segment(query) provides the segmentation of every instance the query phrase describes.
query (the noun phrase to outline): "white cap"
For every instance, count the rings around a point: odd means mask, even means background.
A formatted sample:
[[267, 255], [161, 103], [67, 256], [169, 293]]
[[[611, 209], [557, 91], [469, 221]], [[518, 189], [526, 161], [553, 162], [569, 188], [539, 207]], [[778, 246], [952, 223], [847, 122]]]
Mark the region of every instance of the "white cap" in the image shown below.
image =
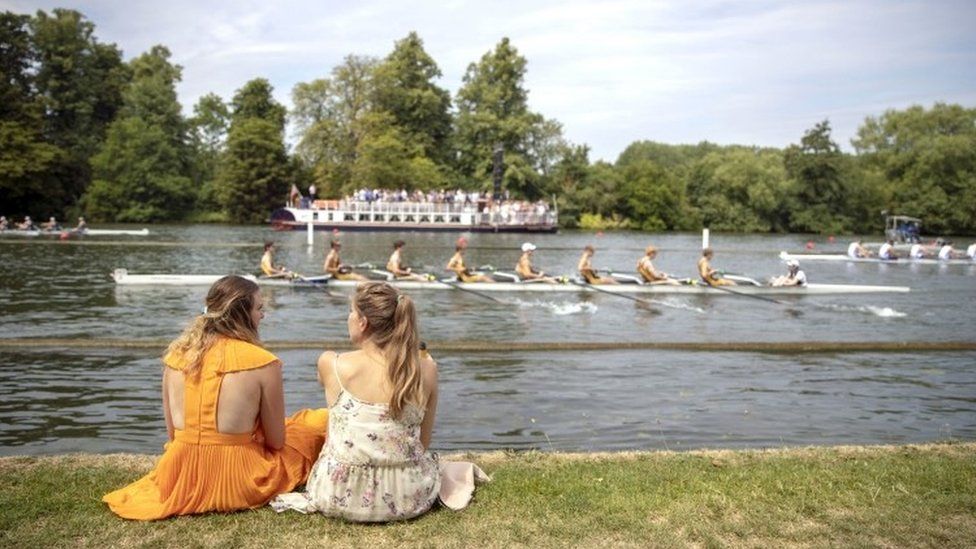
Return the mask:
[[534, 251], [537, 247], [533, 244], [529, 242], [526, 242], [522, 244], [521, 249], [523, 252]]
[[799, 267], [799, 262], [795, 259], [789, 259], [785, 264], [789, 267]]

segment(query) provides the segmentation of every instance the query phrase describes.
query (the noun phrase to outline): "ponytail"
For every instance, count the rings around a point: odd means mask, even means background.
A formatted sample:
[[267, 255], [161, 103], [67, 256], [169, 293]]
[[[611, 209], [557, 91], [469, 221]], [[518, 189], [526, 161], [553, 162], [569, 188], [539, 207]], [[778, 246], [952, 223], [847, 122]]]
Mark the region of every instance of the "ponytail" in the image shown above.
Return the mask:
[[420, 370], [419, 341], [416, 312], [413, 300], [408, 296], [399, 292], [388, 284], [381, 282], [359, 284], [354, 301], [355, 309], [367, 319], [369, 339], [381, 349], [387, 362], [388, 379], [392, 388], [389, 406], [392, 417], [400, 418], [407, 404], [413, 404], [422, 408], [425, 403], [425, 398]]

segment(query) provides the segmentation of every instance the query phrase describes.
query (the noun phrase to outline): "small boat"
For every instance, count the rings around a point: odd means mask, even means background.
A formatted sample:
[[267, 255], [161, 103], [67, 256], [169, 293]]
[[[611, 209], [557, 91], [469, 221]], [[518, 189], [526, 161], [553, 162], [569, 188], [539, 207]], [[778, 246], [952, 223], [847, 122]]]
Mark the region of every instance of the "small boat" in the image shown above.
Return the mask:
[[42, 234], [49, 234], [38, 230], [7, 229], [0, 232], [0, 236], [32, 237], [40, 236]]
[[139, 236], [145, 236], [149, 235], [149, 228], [144, 228], [139, 230], [127, 230], [105, 229], [84, 229], [80, 234], [87, 236], [120, 235]]
[[780, 251], [779, 258], [785, 261], [792, 259], [799, 261], [821, 261], [842, 262], [888, 264], [899, 265], [976, 265], [976, 260], [970, 259], [953, 259], [945, 260], [934, 258], [919, 258], [903, 257], [896, 259], [883, 259], [875, 257], [865, 258], [854, 258], [844, 254], [791, 253]]
[[145, 236], [149, 236], [149, 229], [145, 228], [137, 230], [107, 229], [86, 229], [79, 231], [72, 229], [48, 230], [29, 230], [11, 229], [0, 231], [0, 236], [22, 236], [27, 237], [46, 236], [64, 238], [70, 238], [76, 236], [103, 236], [116, 235]]
[[[819, 295], [873, 293], [903, 293], [911, 291], [909, 287], [836, 284], [808, 284], [804, 286], [775, 287], [745, 285], [728, 288], [717, 288], [696, 284], [690, 284], [677, 286], [663, 285], [623, 284], [595, 288], [577, 279], [558, 284], [515, 282], [496, 282], [462, 283], [453, 278], [428, 281], [415, 281], [411, 280], [389, 281], [393, 285], [404, 290], [422, 290], [449, 291], [456, 289], [483, 292], [590, 292], [602, 291], [625, 294], [669, 294], [714, 295], [744, 294], [751, 295]], [[116, 284], [130, 286], [146, 286], [173, 285], [177, 286], [210, 285], [224, 275], [129, 274], [126, 269], [116, 269], [111, 275]], [[263, 286], [300, 288], [305, 287], [354, 288], [359, 282], [336, 280], [328, 276], [308, 277], [298, 277], [293, 279], [256, 277], [250, 274], [242, 276]]]

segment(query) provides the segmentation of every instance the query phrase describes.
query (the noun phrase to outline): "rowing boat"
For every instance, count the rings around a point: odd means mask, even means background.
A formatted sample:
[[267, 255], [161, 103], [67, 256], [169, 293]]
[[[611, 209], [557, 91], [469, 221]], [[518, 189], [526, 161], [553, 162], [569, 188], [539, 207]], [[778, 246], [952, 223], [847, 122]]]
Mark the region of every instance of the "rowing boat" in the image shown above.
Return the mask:
[[77, 231], [72, 229], [58, 230], [29, 230], [11, 229], [0, 231], [0, 235], [5, 236], [21, 236], [26, 237], [47, 236], [58, 237], [83, 236], [104, 236], [115, 235], [146, 236], [150, 234], [148, 228], [144, 228], [139, 230], [105, 229], [84, 229]]
[[897, 259], [883, 259], [874, 257], [868, 258], [854, 258], [844, 254], [820, 254], [790, 253], [783, 251], [778, 256], [784, 261], [792, 259], [799, 261], [830, 261], [837, 262], [870, 263], [901, 265], [976, 265], [976, 261], [969, 259], [951, 259], [947, 260], [932, 258], [916, 258], [904, 257]]
[[[558, 284], [507, 282], [461, 283], [452, 278], [432, 281], [416, 281], [412, 280], [390, 281], [392, 285], [404, 290], [450, 290], [455, 288], [485, 292], [592, 292], [597, 291], [585, 284], [564, 283]], [[733, 293], [756, 295], [819, 295], [873, 293], [902, 293], [911, 291], [909, 287], [836, 284], [809, 284], [805, 286], [774, 287], [766, 286], [732, 286]], [[111, 275], [116, 284], [130, 286], [152, 286], [167, 285], [184, 286], [212, 284], [224, 275], [129, 274], [126, 269], [116, 269]], [[600, 287], [613, 293], [634, 294], [681, 294], [704, 295], [730, 295], [730, 292], [708, 286], [691, 284], [678, 286], [664, 285], [620, 284]], [[359, 282], [336, 280], [327, 276], [289, 279], [256, 277], [248, 274], [242, 276], [263, 286], [275, 286], [299, 288], [306, 287], [352, 288]]]

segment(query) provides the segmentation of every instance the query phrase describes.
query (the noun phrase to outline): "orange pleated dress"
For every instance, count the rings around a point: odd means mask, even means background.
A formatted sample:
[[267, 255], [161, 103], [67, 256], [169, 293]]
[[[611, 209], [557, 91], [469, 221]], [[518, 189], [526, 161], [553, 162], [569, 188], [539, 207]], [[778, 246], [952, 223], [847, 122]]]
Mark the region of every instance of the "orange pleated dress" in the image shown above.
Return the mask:
[[[261, 430], [257, 423], [253, 432], [240, 434], [222, 434], [217, 431], [217, 405], [222, 379], [225, 374], [263, 367], [278, 359], [273, 354], [257, 346], [234, 339], [222, 338], [205, 354], [199, 375], [186, 377], [184, 381], [184, 429], [176, 430], [174, 439], [165, 445], [165, 451], [153, 471], [134, 483], [106, 495], [101, 499], [118, 515], [126, 519], [153, 520], [174, 516], [219, 511], [232, 511], [262, 506], [277, 494], [290, 491], [305, 482], [325, 440], [328, 422], [328, 409], [303, 410], [286, 419], [285, 446], [280, 450], [270, 449], [253, 438]], [[185, 367], [178, 358], [169, 355], [163, 360], [167, 366], [179, 370]]]

